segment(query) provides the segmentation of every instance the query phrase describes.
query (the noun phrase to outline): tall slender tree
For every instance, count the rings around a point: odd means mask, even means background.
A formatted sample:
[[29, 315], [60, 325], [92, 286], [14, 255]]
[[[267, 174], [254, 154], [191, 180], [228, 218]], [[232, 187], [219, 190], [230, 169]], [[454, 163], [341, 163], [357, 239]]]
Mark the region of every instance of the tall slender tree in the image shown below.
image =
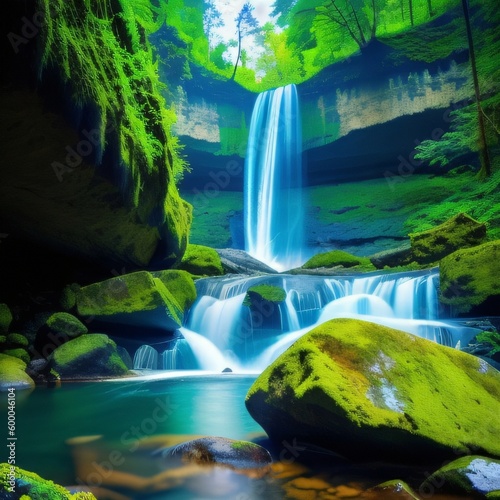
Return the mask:
[[205, 0], [205, 9], [203, 17], [203, 24], [204, 30], [208, 40], [208, 59], [210, 59], [210, 55], [212, 48], [214, 48], [219, 40], [215, 32], [215, 30], [223, 25], [223, 22], [221, 13], [217, 8], [214, 0]]
[[249, 35], [257, 32], [259, 26], [257, 20], [253, 14], [254, 7], [248, 2], [246, 2], [235, 19], [237, 26], [237, 38], [238, 50], [233, 72], [231, 79], [234, 80], [241, 57], [242, 46], [242, 42], [245, 37]]

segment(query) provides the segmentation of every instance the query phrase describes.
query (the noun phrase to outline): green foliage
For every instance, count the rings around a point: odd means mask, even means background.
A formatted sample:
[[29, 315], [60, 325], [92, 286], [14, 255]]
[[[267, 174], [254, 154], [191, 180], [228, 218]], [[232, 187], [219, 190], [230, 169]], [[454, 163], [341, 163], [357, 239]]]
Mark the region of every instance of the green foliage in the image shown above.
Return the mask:
[[332, 251], [318, 254], [309, 259], [302, 267], [305, 269], [329, 268], [339, 266], [349, 268], [357, 266], [361, 266], [366, 270], [373, 270], [375, 269], [368, 258], [363, 257], [359, 257], [352, 255], [347, 252], [339, 250], [334, 250]]
[[493, 357], [495, 354], [500, 352], [500, 334], [494, 330], [494, 332], [490, 331], [484, 331], [476, 336], [477, 342], [485, 344], [489, 344], [491, 350], [487, 354], [488, 357]]
[[271, 285], [264, 284], [260, 284], [248, 288], [247, 293], [243, 302], [243, 306], [251, 306], [253, 302], [262, 300], [275, 303], [283, 302], [286, 298], [286, 293], [283, 288]]
[[[484, 2], [474, 1], [474, 15], [471, 21], [472, 28], [475, 39], [476, 64], [481, 95], [481, 111], [484, 117], [487, 143], [490, 151], [490, 156], [497, 157], [500, 132], [500, 68], [496, 61], [500, 48], [500, 37], [498, 37], [498, 26], [500, 22], [500, 14], [495, 0], [487, 0]], [[460, 157], [479, 150], [478, 110], [475, 103], [452, 112], [450, 116], [452, 120], [450, 130], [437, 141], [429, 140], [424, 141], [417, 147], [418, 153], [415, 158], [425, 161], [432, 165], [446, 166], [455, 161]], [[450, 48], [456, 46], [456, 42], [448, 40]], [[463, 26], [456, 29], [463, 33]], [[474, 94], [472, 87], [469, 94]], [[467, 73], [471, 72], [467, 66]]]

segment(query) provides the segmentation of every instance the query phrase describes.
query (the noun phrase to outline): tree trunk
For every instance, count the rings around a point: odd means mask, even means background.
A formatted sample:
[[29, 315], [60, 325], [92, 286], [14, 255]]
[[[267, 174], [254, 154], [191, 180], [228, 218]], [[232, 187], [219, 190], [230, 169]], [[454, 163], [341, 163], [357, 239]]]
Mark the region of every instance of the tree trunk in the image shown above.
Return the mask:
[[429, 17], [433, 17], [434, 15], [433, 9], [432, 6], [432, 0], [427, 0], [428, 7]]
[[411, 26], [415, 25], [414, 24], [413, 9], [413, 1], [411, 0], [409, 0], [409, 10]]
[[469, 14], [468, 4], [468, 0], [462, 0], [462, 4], [466, 26], [471, 67], [473, 78], [478, 117], [479, 137], [479, 149], [481, 165], [480, 177], [487, 177], [491, 175], [491, 166], [487, 144], [483, 113], [480, 101], [480, 92], [475, 55], [474, 46]]
[[234, 80], [235, 78], [236, 73], [238, 64], [240, 59], [241, 53], [242, 38], [240, 26], [240, 21], [238, 24], [238, 51], [233, 73], [230, 80]]

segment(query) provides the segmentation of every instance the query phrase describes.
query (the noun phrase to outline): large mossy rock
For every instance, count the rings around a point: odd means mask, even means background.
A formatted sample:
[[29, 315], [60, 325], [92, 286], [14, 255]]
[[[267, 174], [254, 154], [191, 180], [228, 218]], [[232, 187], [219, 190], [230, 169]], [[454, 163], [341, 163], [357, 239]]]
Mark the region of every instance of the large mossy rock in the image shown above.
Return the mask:
[[[81, 288], [77, 295], [77, 310], [79, 315], [117, 324], [131, 325], [168, 330], [175, 330], [181, 326], [184, 312], [161, 278], [155, 277], [147, 271], [138, 271], [90, 285]], [[186, 303], [186, 298], [182, 298], [182, 302]]]
[[251, 415], [266, 431], [271, 439], [277, 442], [293, 439], [318, 445], [355, 460], [380, 459], [409, 462], [422, 460], [433, 461], [456, 456], [456, 453], [470, 454], [472, 450], [489, 455], [500, 456], [500, 420], [500, 373], [482, 360], [470, 355], [388, 327], [353, 319], [337, 319], [322, 324], [298, 340], [260, 375], [247, 394], [246, 405]]
[[172, 295], [183, 312], [187, 312], [196, 299], [197, 293], [193, 278], [189, 272], [181, 270], [163, 270], [150, 273], [155, 277], [159, 279], [165, 286]]
[[88, 492], [83, 492], [72, 494], [65, 488], [52, 482], [52, 481], [41, 478], [38, 474], [24, 470], [16, 466], [11, 466], [5, 462], [0, 465], [0, 498], [3, 500], [16, 500], [20, 499], [25, 500], [97, 500], [93, 494]]
[[464, 213], [460, 213], [434, 228], [417, 233], [410, 234], [411, 250], [413, 260], [421, 264], [427, 264], [436, 262], [444, 257], [457, 250], [476, 246], [484, 242], [486, 238], [486, 225], [475, 220]]
[[419, 493], [425, 498], [431, 497], [435, 492], [478, 498], [500, 498], [500, 461], [485, 457], [476, 455], [462, 457], [447, 464], [431, 475], [422, 484], [419, 489]]
[[25, 389], [33, 389], [35, 385], [33, 379], [25, 372], [27, 364], [21, 359], [4, 353], [0, 353], [0, 391], [6, 391], [10, 388], [15, 388], [16, 390]]
[[61, 379], [89, 379], [115, 377], [122, 376], [128, 373], [128, 369], [118, 353], [116, 344], [107, 335], [101, 334], [85, 334], [58, 347], [53, 353], [51, 364], [51, 368], [60, 375]]
[[189, 244], [182, 258], [181, 262], [177, 267], [194, 275], [201, 276], [216, 276], [224, 274], [222, 263], [219, 255], [215, 249], [201, 245]]
[[440, 274], [440, 301], [444, 304], [451, 305], [458, 313], [468, 313], [473, 312], [484, 315], [498, 315], [500, 308], [500, 239], [471, 248], [459, 250], [444, 258], [439, 262]]

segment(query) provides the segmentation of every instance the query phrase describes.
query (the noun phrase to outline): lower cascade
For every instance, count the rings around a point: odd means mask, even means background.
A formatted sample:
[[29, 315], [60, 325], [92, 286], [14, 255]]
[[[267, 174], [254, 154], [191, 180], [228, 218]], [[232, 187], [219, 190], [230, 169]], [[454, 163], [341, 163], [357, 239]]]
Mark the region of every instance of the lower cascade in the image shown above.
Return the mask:
[[[141, 346], [134, 358], [134, 369], [200, 369], [214, 371], [223, 370], [261, 372], [296, 340], [316, 326], [333, 318], [354, 318], [369, 321], [404, 331], [453, 348], [459, 343], [466, 344], [478, 333], [478, 329], [439, 319], [438, 295], [439, 274], [437, 269], [391, 274], [376, 274], [335, 277], [276, 275], [249, 277], [228, 277], [200, 279], [197, 283], [198, 299], [192, 307], [186, 325], [179, 330], [181, 337], [173, 340], [161, 356], [152, 346]], [[245, 301], [248, 288], [263, 284], [281, 288], [285, 294], [284, 301], [274, 302], [265, 300], [249, 305]]]

